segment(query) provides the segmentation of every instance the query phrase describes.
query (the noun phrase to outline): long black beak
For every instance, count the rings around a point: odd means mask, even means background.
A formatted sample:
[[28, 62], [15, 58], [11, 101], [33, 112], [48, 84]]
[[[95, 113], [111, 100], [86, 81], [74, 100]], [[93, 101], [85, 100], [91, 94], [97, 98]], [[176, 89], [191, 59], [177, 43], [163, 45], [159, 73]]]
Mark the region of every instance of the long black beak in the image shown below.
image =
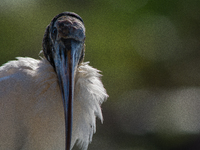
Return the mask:
[[79, 56], [79, 52], [80, 46], [75, 40], [69, 39], [67, 39], [63, 42], [56, 42], [55, 44], [56, 54], [55, 53], [56, 56], [54, 57], [55, 67], [57, 74], [62, 95], [63, 103], [64, 107], [65, 123], [66, 150], [70, 150], [71, 143], [72, 129], [73, 108], [74, 86], [74, 81], [75, 71], [77, 67], [79, 59], [78, 61], [77, 56]]

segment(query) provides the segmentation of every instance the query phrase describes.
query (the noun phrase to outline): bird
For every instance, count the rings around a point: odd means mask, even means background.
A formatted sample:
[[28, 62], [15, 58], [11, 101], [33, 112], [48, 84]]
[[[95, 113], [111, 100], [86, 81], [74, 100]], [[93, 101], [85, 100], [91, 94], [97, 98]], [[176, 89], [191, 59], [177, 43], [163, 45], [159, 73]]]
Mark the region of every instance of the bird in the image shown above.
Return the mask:
[[36, 59], [28, 57], [16, 57], [16, 59], [3, 64], [0, 68], [0, 150], [71, 150], [76, 143], [80, 149], [87, 150], [89, 144], [92, 140], [93, 135], [96, 131], [96, 117], [103, 121], [101, 105], [108, 97], [108, 95], [101, 80], [101, 72], [97, 69], [89, 65], [89, 62], [84, 62], [85, 50], [85, 27], [82, 18], [77, 14], [73, 12], [62, 12], [54, 17], [46, 28], [42, 43], [42, 49], [43, 57]]

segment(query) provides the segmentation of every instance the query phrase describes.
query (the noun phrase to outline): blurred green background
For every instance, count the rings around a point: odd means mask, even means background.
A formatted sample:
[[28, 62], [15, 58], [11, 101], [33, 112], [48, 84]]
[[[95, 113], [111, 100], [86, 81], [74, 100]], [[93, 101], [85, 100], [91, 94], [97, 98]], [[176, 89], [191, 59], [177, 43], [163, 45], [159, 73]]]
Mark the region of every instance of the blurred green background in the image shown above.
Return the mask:
[[46, 27], [54, 16], [65, 11], [72, 11], [77, 13], [83, 18], [86, 28], [86, 50], [85, 61], [90, 61], [90, 65], [101, 70], [103, 75], [102, 79], [109, 96], [108, 101], [102, 105], [102, 109], [104, 117], [104, 123], [102, 126], [97, 120], [97, 133], [94, 135], [92, 144], [89, 145], [89, 150], [168, 150], [196, 150], [200, 149], [200, 70], [200, 1], [198, 0], [88, 0], [0, 0], [0, 63], [1, 65], [18, 56], [27, 56], [39, 59], [38, 53], [42, 48], [42, 41], [44, 32]]

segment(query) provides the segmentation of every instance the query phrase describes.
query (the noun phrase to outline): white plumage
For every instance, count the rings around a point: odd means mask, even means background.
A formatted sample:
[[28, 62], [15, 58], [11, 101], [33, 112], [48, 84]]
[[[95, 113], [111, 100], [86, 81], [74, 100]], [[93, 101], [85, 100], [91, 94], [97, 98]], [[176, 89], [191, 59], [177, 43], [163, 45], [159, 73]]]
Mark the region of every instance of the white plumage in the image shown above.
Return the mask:
[[[65, 134], [64, 132], [65, 128], [63, 104], [57, 76], [52, 66], [45, 58], [38, 60], [26, 57], [27, 58], [18, 57], [17, 60], [9, 62], [0, 67], [0, 150], [64, 150], [65, 146]], [[102, 103], [108, 96], [100, 79], [100, 75], [98, 70], [93, 68], [86, 63], [80, 63], [76, 71], [75, 82], [73, 112], [73, 126], [71, 148], [73, 147], [76, 142], [85, 150], [92, 139], [92, 136], [96, 129], [96, 116], [102, 120], [102, 114], [100, 106]]]

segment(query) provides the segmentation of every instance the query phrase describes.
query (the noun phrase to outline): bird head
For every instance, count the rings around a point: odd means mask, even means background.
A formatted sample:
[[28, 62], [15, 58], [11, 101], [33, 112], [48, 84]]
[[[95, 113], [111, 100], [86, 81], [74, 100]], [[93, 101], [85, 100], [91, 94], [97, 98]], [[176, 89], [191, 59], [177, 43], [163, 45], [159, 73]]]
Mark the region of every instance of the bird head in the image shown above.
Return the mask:
[[49, 62], [53, 66], [58, 78], [58, 81], [60, 88], [62, 96], [65, 116], [66, 143], [66, 150], [70, 150], [71, 137], [72, 131], [72, 118], [73, 108], [74, 86], [74, 79], [76, 72], [77, 67], [82, 60], [83, 62], [85, 47], [85, 29], [84, 24], [82, 18], [78, 15], [74, 13], [70, 12], [66, 12], [59, 14], [53, 18], [51, 22], [47, 27], [44, 35], [43, 42], [43, 51], [44, 55]]
[[[42, 47], [43, 45], [43, 51], [44, 55], [54, 68], [55, 70], [55, 63], [54, 59], [56, 52], [56, 48], [55, 46], [59, 44], [65, 47], [66, 47], [66, 51], [69, 51], [70, 47], [70, 44], [68, 43], [73, 42], [78, 44], [75, 45], [80, 45], [81, 47], [81, 53], [80, 62], [83, 61], [85, 48], [85, 43], [84, 45], [85, 39], [85, 30], [84, 23], [81, 17], [78, 15], [72, 12], [63, 12], [54, 17], [51, 22], [47, 27], [44, 35], [43, 42]], [[59, 51], [58, 48], [57, 51]]]

